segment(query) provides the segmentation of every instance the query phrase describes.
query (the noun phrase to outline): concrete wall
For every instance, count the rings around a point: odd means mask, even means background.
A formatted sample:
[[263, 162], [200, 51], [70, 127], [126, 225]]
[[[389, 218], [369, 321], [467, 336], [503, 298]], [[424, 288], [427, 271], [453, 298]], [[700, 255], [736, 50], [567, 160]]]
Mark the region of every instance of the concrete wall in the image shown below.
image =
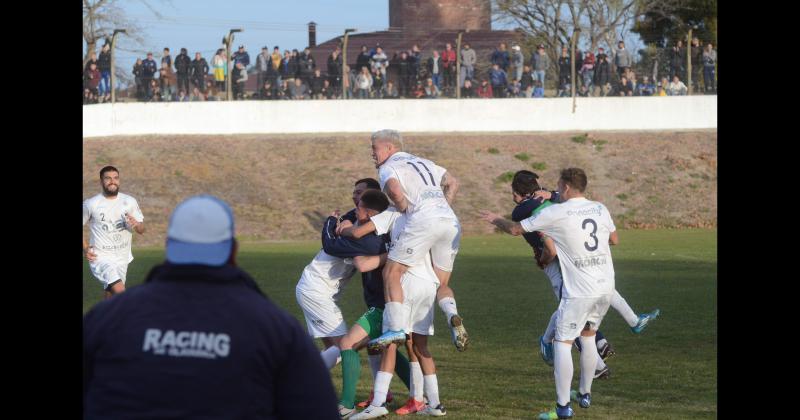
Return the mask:
[[576, 112], [572, 114], [572, 98], [521, 99], [353, 100], [262, 101], [157, 103], [125, 103], [83, 106], [83, 137], [96, 137], [120, 135], [173, 134], [318, 133], [363, 133], [385, 128], [395, 128], [405, 132], [459, 132], [641, 130], [713, 129], [717, 127], [717, 96], [683, 96], [675, 97], [578, 98]]

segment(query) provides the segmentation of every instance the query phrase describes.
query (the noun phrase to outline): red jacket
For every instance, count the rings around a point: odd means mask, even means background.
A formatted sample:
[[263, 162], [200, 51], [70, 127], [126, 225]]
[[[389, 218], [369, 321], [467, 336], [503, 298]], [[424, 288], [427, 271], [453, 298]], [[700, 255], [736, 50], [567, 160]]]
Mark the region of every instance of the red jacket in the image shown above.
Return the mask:
[[441, 53], [441, 57], [444, 68], [448, 68], [451, 66], [456, 64], [456, 54], [455, 50], [449, 50], [449, 51], [445, 49]]
[[487, 84], [486, 86], [480, 85], [477, 89], [477, 94], [479, 98], [493, 98], [493, 90], [491, 85]]

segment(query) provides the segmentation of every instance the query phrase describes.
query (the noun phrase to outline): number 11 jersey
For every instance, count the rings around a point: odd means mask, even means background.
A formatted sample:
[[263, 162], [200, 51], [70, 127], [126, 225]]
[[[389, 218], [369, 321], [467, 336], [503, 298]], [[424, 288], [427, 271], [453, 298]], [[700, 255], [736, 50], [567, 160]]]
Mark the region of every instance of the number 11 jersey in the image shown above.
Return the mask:
[[389, 179], [394, 178], [399, 182], [403, 189], [408, 204], [405, 212], [408, 219], [408, 225], [412, 225], [416, 219], [441, 218], [448, 218], [457, 219], [451, 207], [447, 202], [440, 184], [446, 170], [429, 160], [415, 156], [405, 152], [397, 152], [388, 158], [379, 169], [379, 181], [382, 190]]

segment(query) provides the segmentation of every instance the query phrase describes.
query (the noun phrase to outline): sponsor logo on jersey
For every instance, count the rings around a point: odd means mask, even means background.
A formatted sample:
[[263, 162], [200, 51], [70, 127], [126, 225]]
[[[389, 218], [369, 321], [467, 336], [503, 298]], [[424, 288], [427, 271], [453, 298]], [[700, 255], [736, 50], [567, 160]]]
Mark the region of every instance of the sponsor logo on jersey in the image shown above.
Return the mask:
[[600, 255], [598, 256], [593, 256], [580, 259], [573, 260], [573, 264], [578, 268], [586, 268], [604, 265], [607, 264], [607, 259], [605, 255]]
[[594, 215], [601, 216], [602, 210], [600, 205], [586, 209], [576, 210], [568, 210], [567, 213], [568, 216], [583, 216]]
[[420, 201], [436, 198], [444, 198], [444, 194], [441, 190], [437, 191], [432, 191], [428, 190], [430, 191], [425, 191], [424, 193], [420, 194]]
[[162, 330], [155, 328], [146, 329], [144, 336], [143, 352], [150, 352], [155, 355], [160, 355], [176, 357], [190, 357], [212, 359], [227, 357], [230, 351], [230, 339], [229, 335], [222, 333], [187, 331]]

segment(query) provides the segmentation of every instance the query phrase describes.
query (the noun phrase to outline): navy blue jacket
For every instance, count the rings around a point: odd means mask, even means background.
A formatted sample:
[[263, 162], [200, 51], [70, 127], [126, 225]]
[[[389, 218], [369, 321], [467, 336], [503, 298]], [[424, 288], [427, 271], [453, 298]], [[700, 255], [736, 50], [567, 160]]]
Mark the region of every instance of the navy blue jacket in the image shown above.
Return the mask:
[[[386, 234], [378, 236], [372, 233], [358, 239], [335, 236], [336, 219], [330, 216], [326, 221], [322, 235], [323, 250], [330, 255], [341, 258], [351, 258], [357, 256], [368, 256], [379, 255], [388, 251], [389, 238]], [[385, 308], [385, 300], [383, 284], [382, 269], [380, 268], [362, 274], [362, 285], [364, 301], [367, 307], [376, 307], [381, 309]]]
[[83, 329], [84, 381], [84, 419], [138, 419], [161, 418], [248, 419], [338, 419], [336, 398], [330, 376], [311, 340], [296, 319], [270, 301], [245, 272], [234, 266], [212, 267], [197, 265], [175, 265], [167, 263], [153, 268], [144, 283], [97, 305], [85, 315]]

